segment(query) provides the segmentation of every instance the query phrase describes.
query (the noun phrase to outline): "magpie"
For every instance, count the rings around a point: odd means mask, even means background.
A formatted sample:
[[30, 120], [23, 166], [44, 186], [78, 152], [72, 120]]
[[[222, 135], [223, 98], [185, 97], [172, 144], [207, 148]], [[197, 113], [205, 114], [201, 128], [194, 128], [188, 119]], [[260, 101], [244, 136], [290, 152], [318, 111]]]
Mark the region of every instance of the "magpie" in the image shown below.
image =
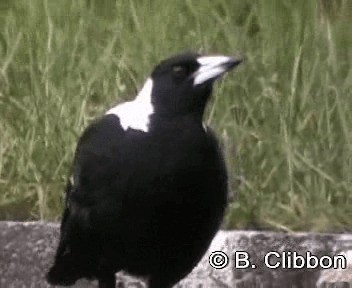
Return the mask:
[[227, 203], [227, 173], [223, 155], [218, 142], [211, 129], [202, 123], [203, 114], [211, 94], [214, 81], [238, 65], [242, 60], [224, 56], [207, 56], [188, 52], [166, 59], [157, 65], [134, 100], [113, 107], [86, 129], [78, 142], [72, 167], [72, 174], [66, 188], [65, 204], [60, 231], [60, 238], [54, 262], [47, 275], [47, 281], [54, 285], [71, 286], [80, 278], [97, 279], [99, 288], [112, 288], [116, 286], [115, 273], [122, 270], [145, 279], [149, 288], [170, 288], [189, 273], [205, 253], [221, 223]]

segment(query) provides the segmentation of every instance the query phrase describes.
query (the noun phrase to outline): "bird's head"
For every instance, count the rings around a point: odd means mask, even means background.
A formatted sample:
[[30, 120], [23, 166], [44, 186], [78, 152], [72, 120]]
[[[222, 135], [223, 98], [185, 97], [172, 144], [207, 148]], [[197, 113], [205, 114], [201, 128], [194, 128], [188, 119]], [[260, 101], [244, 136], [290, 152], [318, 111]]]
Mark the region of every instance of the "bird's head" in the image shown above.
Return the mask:
[[134, 101], [123, 103], [112, 108], [105, 114], [115, 114], [119, 117], [121, 125], [125, 130], [129, 128], [146, 132], [149, 130], [150, 123], [150, 119], [154, 117], [170, 117], [184, 115], [193, 115], [200, 119], [202, 118], [207, 101], [211, 94], [214, 81], [241, 63], [241, 59], [225, 56], [204, 56], [194, 53], [186, 53], [172, 57], [161, 62], [155, 67], [152, 73], [137, 96]]
[[151, 91], [151, 99], [155, 113], [180, 114], [184, 114], [193, 113], [202, 116], [207, 101], [210, 97], [214, 81], [238, 65], [242, 60], [231, 57], [223, 56], [204, 56], [194, 53], [186, 53], [163, 60], [154, 69], [149, 80]]

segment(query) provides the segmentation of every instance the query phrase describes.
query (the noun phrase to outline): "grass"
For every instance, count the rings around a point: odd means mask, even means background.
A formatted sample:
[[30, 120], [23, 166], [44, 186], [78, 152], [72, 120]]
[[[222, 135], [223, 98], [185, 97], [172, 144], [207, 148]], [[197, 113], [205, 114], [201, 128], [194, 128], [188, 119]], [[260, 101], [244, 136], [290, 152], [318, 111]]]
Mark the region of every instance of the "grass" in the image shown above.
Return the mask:
[[70, 0], [0, 1], [0, 219], [59, 219], [63, 203], [63, 190], [78, 137], [91, 120], [100, 115], [114, 104], [132, 98], [156, 62], [180, 51], [194, 50], [206, 53], [241, 54], [247, 58], [245, 64], [219, 84], [205, 119], [217, 132], [224, 144], [231, 178], [231, 191], [235, 191], [235, 199], [227, 215], [227, 228], [249, 228], [291, 231], [301, 230], [320, 231], [344, 231], [352, 229], [352, 98], [352, 31], [350, 27], [352, 7], [348, 0], [332, 1], [301, 0], [233, 1], [211, 0], [156, 1]]

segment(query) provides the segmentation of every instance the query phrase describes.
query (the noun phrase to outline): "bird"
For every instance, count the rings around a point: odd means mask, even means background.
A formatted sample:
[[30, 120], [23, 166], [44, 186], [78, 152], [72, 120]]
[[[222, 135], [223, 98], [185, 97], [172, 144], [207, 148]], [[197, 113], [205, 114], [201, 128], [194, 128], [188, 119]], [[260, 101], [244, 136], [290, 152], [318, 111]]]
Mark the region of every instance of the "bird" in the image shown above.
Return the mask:
[[69, 179], [66, 186], [64, 207], [60, 228], [60, 237], [53, 264], [45, 276], [49, 284], [71, 286], [80, 278], [97, 279], [99, 288], [114, 288], [116, 284], [116, 272], [123, 271], [146, 280], [148, 288], [170, 288], [186, 276], [195, 267], [207, 250], [222, 222], [228, 201], [228, 175], [223, 152], [215, 134], [203, 121], [204, 113], [212, 93], [214, 82], [242, 62], [240, 58], [215, 54], [206, 55], [193, 52], [185, 52], [161, 61], [153, 70], [135, 99], [113, 107], [89, 125], [78, 140]]

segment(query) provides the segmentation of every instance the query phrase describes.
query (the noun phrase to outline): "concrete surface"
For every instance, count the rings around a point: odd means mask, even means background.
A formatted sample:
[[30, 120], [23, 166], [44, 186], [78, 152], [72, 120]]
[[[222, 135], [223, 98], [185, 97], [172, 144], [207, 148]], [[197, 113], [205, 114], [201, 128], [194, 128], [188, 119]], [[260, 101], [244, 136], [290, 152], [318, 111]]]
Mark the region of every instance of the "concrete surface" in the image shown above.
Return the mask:
[[[281, 233], [245, 231], [220, 231], [215, 238], [204, 258], [188, 277], [175, 286], [179, 288], [244, 288], [248, 287], [273, 288], [285, 287], [310, 288], [314, 287], [323, 288], [352, 287], [352, 234], [323, 234], [303, 233], [287, 234]], [[44, 281], [44, 276], [53, 258], [59, 235], [59, 224], [39, 222], [0, 222], [0, 288], [6, 288], [51, 287]], [[287, 269], [283, 268], [271, 269], [265, 266], [264, 259], [269, 251], [280, 253], [284, 251], [296, 252], [300, 255], [306, 255], [307, 250], [318, 257], [343, 254], [349, 264], [346, 269]], [[208, 263], [209, 255], [215, 251], [222, 251], [229, 256], [229, 264], [223, 269], [215, 269]], [[142, 281], [119, 272], [117, 287], [145, 288]], [[236, 264], [236, 255], [243, 252], [249, 253], [251, 264], [257, 265], [255, 269], [251, 268], [241, 269]], [[97, 282], [80, 281], [73, 287], [97, 287]], [[274, 265], [283, 258], [278, 258], [273, 254], [269, 254], [270, 265]], [[220, 266], [221, 258], [215, 257]]]

